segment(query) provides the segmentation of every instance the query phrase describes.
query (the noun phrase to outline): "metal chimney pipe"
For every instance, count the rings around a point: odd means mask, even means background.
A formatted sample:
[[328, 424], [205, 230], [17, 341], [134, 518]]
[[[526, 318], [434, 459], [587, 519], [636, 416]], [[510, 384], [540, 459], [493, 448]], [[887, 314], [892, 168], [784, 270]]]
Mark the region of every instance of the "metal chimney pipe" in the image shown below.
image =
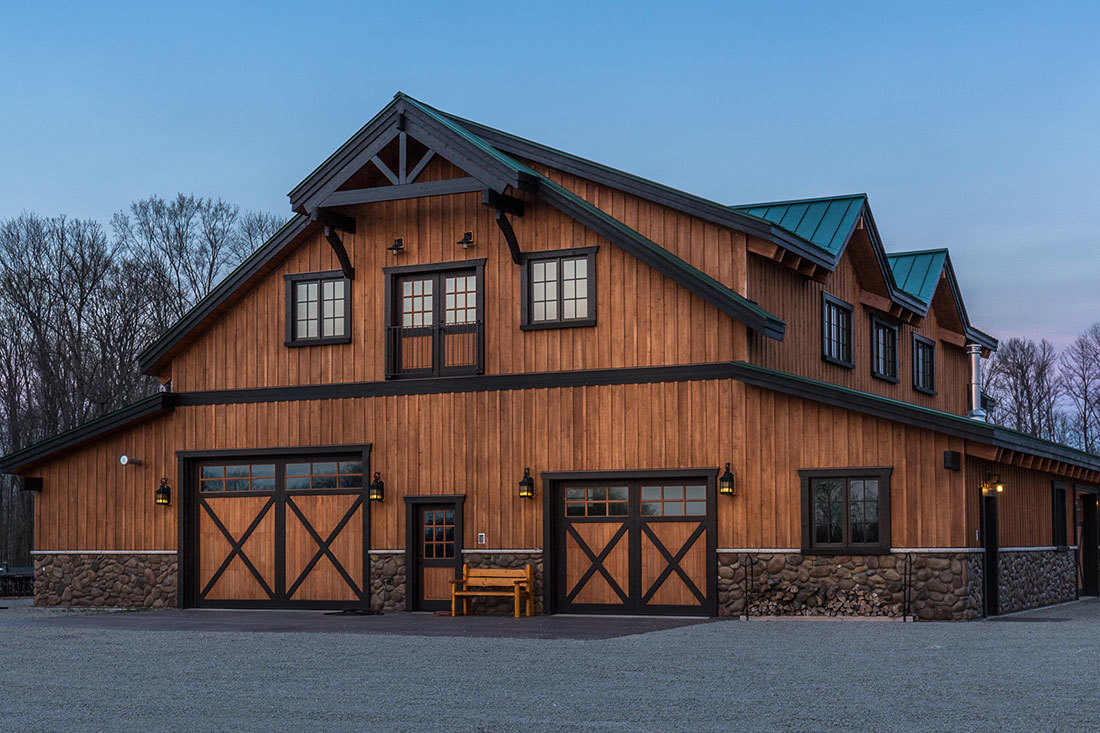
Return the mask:
[[969, 343], [966, 348], [970, 358], [970, 367], [971, 377], [968, 385], [969, 389], [971, 409], [967, 414], [968, 418], [984, 422], [988, 418], [981, 406], [982, 400], [981, 345], [974, 343]]

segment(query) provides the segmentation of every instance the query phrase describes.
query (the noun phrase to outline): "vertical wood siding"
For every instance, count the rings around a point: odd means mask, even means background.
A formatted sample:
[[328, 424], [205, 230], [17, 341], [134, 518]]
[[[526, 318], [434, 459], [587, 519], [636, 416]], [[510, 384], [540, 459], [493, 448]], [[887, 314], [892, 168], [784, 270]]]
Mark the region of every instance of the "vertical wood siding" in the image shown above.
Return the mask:
[[[969, 378], [969, 361], [963, 348], [938, 340], [937, 333], [940, 326], [934, 307], [915, 328], [901, 323], [898, 332], [898, 384], [873, 377], [871, 373], [870, 330], [871, 309], [860, 304], [860, 289], [877, 290], [873, 283], [862, 282], [849, 257], [855, 248], [870, 246], [855, 238], [835, 271], [830, 274], [825, 283], [816, 282], [777, 263], [754, 255], [749, 257], [750, 298], [788, 323], [783, 343], [751, 334], [749, 344], [751, 361], [767, 367], [956, 414], [964, 414], [968, 410], [966, 386]], [[822, 360], [821, 328], [822, 291], [853, 305], [853, 369], [846, 368]], [[912, 375], [912, 336], [915, 332], [936, 342], [936, 396], [914, 390]]]
[[[193, 407], [185, 407], [48, 463], [34, 472], [44, 478], [44, 491], [36, 500], [36, 549], [170, 549], [176, 546], [175, 507], [182, 487], [176, 486], [173, 508], [153, 506], [153, 492], [161, 475], [176, 483], [176, 451], [372, 443], [372, 469], [382, 472], [388, 490], [385, 503], [371, 505], [372, 547], [404, 547], [403, 495], [466, 494], [465, 545], [475, 549], [477, 532], [486, 532], [489, 549], [542, 547], [541, 479], [534, 502], [518, 499], [516, 485], [527, 465], [537, 478], [541, 471], [718, 468], [731, 461], [739, 495], [718, 498], [719, 547], [797, 547], [801, 544], [800, 468], [892, 466], [892, 530], [894, 546], [950, 547], [975, 545], [964, 506], [978, 469], [968, 460], [966, 474], [943, 469], [943, 450], [964, 450], [959, 439], [724, 380], [689, 382]], [[1002, 508], [1004, 545], [1049, 544], [1049, 521], [1034, 520], [1050, 513], [1049, 478], [1036, 473], [1030, 490], [1010, 467], [1003, 471], [1009, 486]], [[142, 458], [143, 466], [119, 467], [117, 458], [123, 452]]]
[[[745, 326], [548, 205], [531, 199], [525, 216], [512, 219], [522, 250], [531, 251], [596, 245], [597, 321], [596, 327], [520, 331], [520, 267], [514, 264], [489, 208], [482, 206], [479, 193], [470, 193], [356, 206], [357, 233], [341, 235], [357, 272], [351, 293], [351, 344], [289, 348], [285, 346], [285, 274], [338, 269], [338, 263], [327, 242], [317, 233], [172, 361], [172, 378], [175, 391], [244, 388], [380, 380], [384, 378], [384, 266], [424, 264], [488, 257], [485, 269], [486, 374], [715, 362], [745, 358]], [[611, 197], [603, 191], [588, 193], [629, 222], [637, 220], [667, 233], [658, 239], [733, 288], [744, 276], [730, 252], [744, 245], [732, 232], [671, 216], [663, 209]], [[462, 175], [443, 161], [429, 165], [435, 178]], [[396, 257], [385, 250], [396, 237], [403, 237], [407, 252]], [[469, 230], [477, 245], [465, 251], [454, 243]]]
[[1067, 491], [1067, 538], [1074, 544], [1073, 480], [1048, 473], [1005, 464], [968, 457], [966, 463], [968, 533], [969, 545], [978, 546], [975, 533], [981, 527], [979, 518], [981, 489], [989, 472], [998, 474], [1006, 489], [998, 498], [998, 540], [1001, 547], [1050, 546], [1053, 540], [1053, 510], [1052, 485], [1054, 481], [1065, 482]]

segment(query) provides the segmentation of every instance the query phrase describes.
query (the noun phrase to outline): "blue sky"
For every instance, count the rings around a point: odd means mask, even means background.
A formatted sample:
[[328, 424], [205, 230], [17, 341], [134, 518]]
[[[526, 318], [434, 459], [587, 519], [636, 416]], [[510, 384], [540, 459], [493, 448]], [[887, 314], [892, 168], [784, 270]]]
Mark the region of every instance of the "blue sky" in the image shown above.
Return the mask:
[[4, 3], [0, 31], [0, 219], [26, 211], [108, 219], [135, 198], [180, 191], [222, 197], [245, 206], [289, 215], [286, 193], [400, 89], [449, 111], [729, 204], [866, 191], [888, 250], [950, 247], [973, 323], [999, 336], [1045, 336], [1062, 345], [1100, 316], [1100, 3], [918, 3], [587, 3], [223, 3], [120, 4]]

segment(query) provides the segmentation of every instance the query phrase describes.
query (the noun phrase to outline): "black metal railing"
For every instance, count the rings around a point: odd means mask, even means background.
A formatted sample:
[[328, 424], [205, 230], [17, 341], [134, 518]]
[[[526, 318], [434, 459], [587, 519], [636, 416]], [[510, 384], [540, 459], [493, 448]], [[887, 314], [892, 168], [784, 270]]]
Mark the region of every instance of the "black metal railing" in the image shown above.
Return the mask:
[[912, 589], [913, 567], [914, 559], [912, 553], [906, 553], [904, 557], [903, 572], [903, 619], [907, 618], [911, 615], [912, 609]]
[[[484, 369], [484, 321], [478, 321], [474, 323], [413, 327], [391, 326], [386, 328], [386, 376], [431, 376], [481, 373]], [[468, 343], [458, 340], [467, 335], [471, 338]]]
[[34, 593], [34, 580], [33, 575], [21, 574], [0, 574], [0, 597], [9, 597], [32, 596]]

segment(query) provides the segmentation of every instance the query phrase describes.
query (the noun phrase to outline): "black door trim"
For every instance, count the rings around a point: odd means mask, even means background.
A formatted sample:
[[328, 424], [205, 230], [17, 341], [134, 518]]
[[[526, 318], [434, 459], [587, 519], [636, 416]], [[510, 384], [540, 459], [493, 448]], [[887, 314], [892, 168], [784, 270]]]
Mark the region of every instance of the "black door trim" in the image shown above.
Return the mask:
[[[564, 547], [559, 547], [563, 519], [557, 516], [557, 496], [563, 483], [577, 481], [598, 481], [697, 478], [703, 479], [707, 487], [708, 512], [703, 522], [706, 545], [707, 575], [705, 592], [707, 601], [701, 607], [710, 616], [718, 616], [717, 561], [717, 518], [718, 506], [717, 479], [720, 469], [716, 467], [620, 470], [578, 471], [541, 471], [543, 523], [544, 605], [546, 614], [560, 613], [567, 599], [560, 597], [564, 591], [559, 592], [559, 573], [563, 572]], [[656, 615], [676, 615], [698, 613], [699, 607], [670, 606], [659, 608], [643, 605], [639, 612]], [[591, 607], [575, 603], [570, 610], [580, 612], [608, 612], [596, 606]], [[640, 585], [640, 567], [634, 567], [630, 583]], [[640, 544], [640, 532], [635, 533], [635, 544]], [[632, 554], [640, 554], [640, 547], [631, 548]]]
[[[227, 458], [288, 458], [320, 456], [356, 456], [363, 464], [365, 485], [371, 475], [371, 443], [204, 450], [176, 450], [177, 466], [176, 504], [179, 590], [176, 604], [180, 608], [196, 607], [199, 603], [198, 534], [200, 503], [197, 466], [204, 460]], [[276, 525], [284, 527], [284, 532], [275, 532], [275, 587], [273, 600], [202, 600], [202, 606], [216, 608], [283, 608], [322, 609], [370, 606], [370, 501], [362, 501], [363, 517], [363, 601], [279, 601], [284, 597], [283, 576], [285, 572], [285, 502], [275, 501]]]
[[982, 540], [984, 550], [983, 557], [984, 562], [983, 571], [983, 610], [986, 617], [999, 615], [999, 527], [997, 499], [996, 495], [988, 495], [983, 492], [981, 499], [981, 512], [980, 516]]
[[455, 578], [461, 577], [463, 562], [464, 536], [464, 523], [463, 510], [466, 494], [450, 494], [448, 495], [416, 495], [403, 497], [406, 507], [406, 599], [405, 608], [407, 612], [420, 609], [414, 608], [419, 602], [420, 594], [420, 571], [417, 547], [418, 509], [424, 505], [441, 504], [453, 504], [455, 513]]

